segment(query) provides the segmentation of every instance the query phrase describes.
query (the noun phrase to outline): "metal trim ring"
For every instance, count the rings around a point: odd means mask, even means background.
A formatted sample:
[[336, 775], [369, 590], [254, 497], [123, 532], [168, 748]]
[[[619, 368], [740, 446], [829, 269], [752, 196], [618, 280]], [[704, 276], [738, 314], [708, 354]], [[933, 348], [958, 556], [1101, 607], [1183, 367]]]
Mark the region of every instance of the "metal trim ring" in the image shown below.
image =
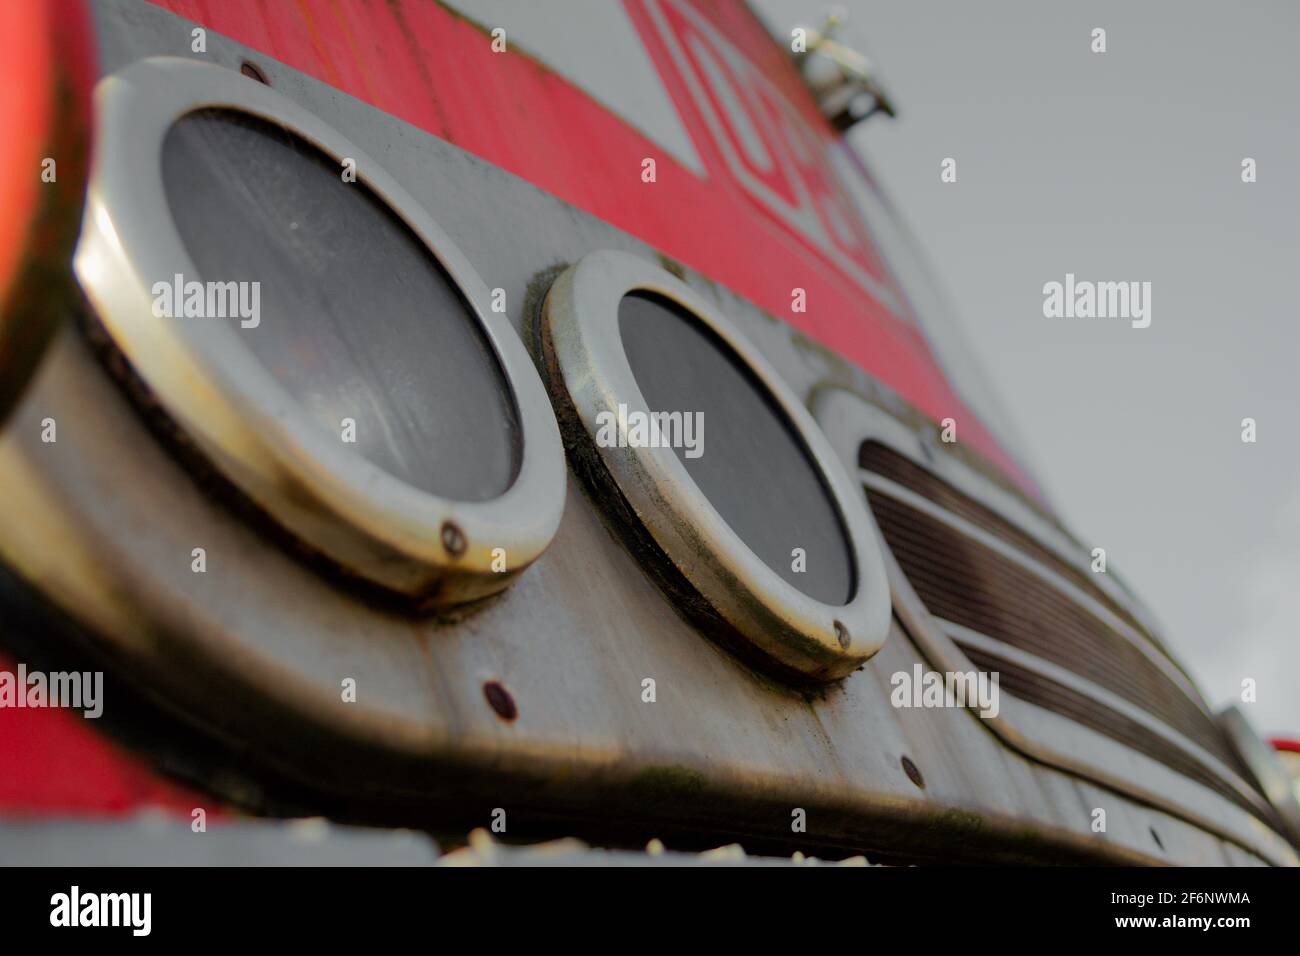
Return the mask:
[[[319, 118], [263, 84], [226, 69], [178, 58], [143, 59], [102, 80], [96, 90], [97, 146], [76, 270], [89, 300], [110, 337], [165, 410], [187, 432], [224, 475], [295, 536], [351, 573], [429, 606], [450, 606], [497, 592], [547, 548], [562, 517], [566, 483], [563, 450], [542, 383], [507, 316], [491, 311], [489, 290], [460, 249], [419, 204], [372, 158]], [[161, 175], [161, 148], [167, 132], [180, 117], [204, 108], [231, 108], [276, 123], [337, 159], [355, 158], [358, 178], [418, 236], [447, 273], [485, 333], [511, 389], [523, 435], [519, 471], [512, 485], [496, 499], [472, 503], [447, 500], [416, 488], [351, 451], [312, 420], [246, 348], [231, 323], [160, 321], [151, 314], [150, 278], [198, 274], [171, 218]], [[493, 572], [493, 549], [505, 549], [506, 571]]]
[[[890, 620], [890, 600], [880, 535], [855, 486], [815, 421], [768, 361], [723, 315], [684, 283], [657, 266], [627, 253], [604, 250], [590, 253], [562, 274], [551, 287], [542, 308], [540, 341], [546, 376], [567, 434], [575, 430], [583, 454], [594, 455], [613, 484], [610, 493], [621, 497], [664, 558], [707, 606], [704, 616], [720, 625], [722, 642], [785, 676], [822, 682], [841, 678], [855, 670], [883, 646]], [[854, 564], [854, 590], [848, 603], [838, 607], [813, 599], [784, 580], [748, 547], [701, 492], [671, 447], [600, 447], [595, 440], [599, 412], [615, 413], [620, 402], [632, 410], [651, 411], [636, 381], [617, 324], [622, 297], [640, 289], [674, 301], [717, 335], [747, 366], [787, 418], [817, 471], [838, 512]]]

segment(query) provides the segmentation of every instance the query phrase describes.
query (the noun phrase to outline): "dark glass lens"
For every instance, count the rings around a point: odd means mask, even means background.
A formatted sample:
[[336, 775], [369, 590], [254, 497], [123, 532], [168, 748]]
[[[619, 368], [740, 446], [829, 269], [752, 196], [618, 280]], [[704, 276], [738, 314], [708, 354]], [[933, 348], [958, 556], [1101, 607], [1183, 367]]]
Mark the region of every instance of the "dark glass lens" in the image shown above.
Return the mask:
[[[660, 296], [638, 292], [623, 297], [619, 309], [620, 335], [632, 370], [651, 412], [703, 412], [703, 454], [691, 458], [680, 442], [674, 448], [691, 477], [734, 531], [773, 571], [807, 595], [828, 604], [843, 605], [851, 598], [854, 584], [853, 562], [845, 532], [832, 499], [804, 446], [766, 390], [723, 342], [682, 308]], [[807, 570], [800, 572], [793, 569], [793, 550], [804, 549]]]
[[162, 171], [171, 214], [200, 276], [185, 276], [185, 281], [260, 283], [260, 323], [243, 329], [238, 318], [180, 318], [175, 321], [230, 321], [257, 358], [326, 429], [341, 436], [343, 418], [355, 420], [355, 449], [369, 461], [418, 488], [457, 501], [482, 501], [499, 496], [514, 482], [521, 455], [521, 430], [510, 387], [479, 324], [440, 265], [414, 233], [362, 181], [344, 182], [342, 165], [296, 135], [263, 120], [230, 110], [207, 110], [185, 116], [173, 125], [163, 144]]

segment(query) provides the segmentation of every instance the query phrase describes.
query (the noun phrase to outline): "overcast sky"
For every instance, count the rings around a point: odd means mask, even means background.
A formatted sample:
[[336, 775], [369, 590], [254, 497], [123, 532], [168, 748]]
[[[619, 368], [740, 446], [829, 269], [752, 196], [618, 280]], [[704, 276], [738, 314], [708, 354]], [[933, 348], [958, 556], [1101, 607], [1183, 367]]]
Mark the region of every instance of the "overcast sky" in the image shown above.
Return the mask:
[[[1023, 0], [846, 0], [850, 20], [842, 36], [871, 56], [900, 110], [898, 120], [872, 119], [852, 137], [924, 246], [975, 351], [1029, 448], [1028, 463], [1074, 532], [1107, 551], [1110, 563], [1150, 605], [1170, 641], [1216, 706], [1239, 699], [1242, 678], [1258, 682], [1258, 702], [1243, 709], [1260, 730], [1300, 733], [1300, 221], [1300, 3], [1174, 1], [1073, 4]], [[1120, 319], [1045, 319], [1043, 285], [1071, 273], [1084, 280], [1152, 282], [1152, 325], [1139, 330]], [[825, 6], [805, 0], [759, 0], [757, 6], [772, 27], [819, 23]], [[940, 162], [957, 159], [957, 183], [940, 183]], [[1241, 442], [1241, 419], [1258, 421], [1258, 443]], [[1107, 53], [1090, 52], [1092, 28], [1107, 30]], [[1242, 158], [1257, 160], [1258, 182], [1241, 182]]]

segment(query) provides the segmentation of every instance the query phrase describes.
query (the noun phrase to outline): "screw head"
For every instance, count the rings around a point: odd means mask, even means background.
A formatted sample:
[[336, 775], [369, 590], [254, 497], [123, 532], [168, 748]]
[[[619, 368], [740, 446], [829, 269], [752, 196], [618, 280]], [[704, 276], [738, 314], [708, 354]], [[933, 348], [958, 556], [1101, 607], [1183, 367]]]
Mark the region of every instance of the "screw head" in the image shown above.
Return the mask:
[[442, 545], [449, 554], [454, 557], [459, 557], [465, 553], [467, 546], [467, 542], [463, 531], [454, 522], [448, 521], [443, 523], [440, 537]]
[[907, 755], [903, 755], [900, 760], [902, 768], [912, 783], [921, 789], [925, 788], [924, 780], [920, 770], [914, 762]]
[[483, 686], [484, 696], [492, 710], [503, 720], [512, 721], [518, 717], [518, 709], [513, 697], [503, 684], [498, 681], [487, 681]]
[[265, 75], [257, 66], [250, 62], [244, 61], [240, 67], [240, 73], [245, 76], [265, 85], [269, 85], [269, 82]]

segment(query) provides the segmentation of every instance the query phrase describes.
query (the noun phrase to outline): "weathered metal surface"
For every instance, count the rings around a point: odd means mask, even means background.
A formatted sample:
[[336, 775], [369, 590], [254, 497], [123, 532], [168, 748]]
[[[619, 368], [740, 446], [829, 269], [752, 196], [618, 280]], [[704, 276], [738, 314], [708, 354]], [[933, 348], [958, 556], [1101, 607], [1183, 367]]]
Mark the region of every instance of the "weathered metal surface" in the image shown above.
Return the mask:
[[[237, 753], [242, 770], [348, 818], [416, 824], [482, 824], [501, 806], [518, 832], [618, 833], [624, 839], [704, 832], [789, 847], [830, 847], [960, 859], [1079, 859], [1197, 863], [1297, 861], [1293, 851], [1261, 825], [1234, 824], [1232, 841], [1010, 751], [966, 709], [896, 709], [889, 704], [889, 676], [923, 661], [901, 627], [865, 667], [822, 694], [807, 697], [757, 675], [705, 640], [673, 610], [571, 475], [564, 520], [551, 547], [509, 592], [451, 623], [385, 610], [314, 572], [203, 490], [162, 445], [77, 333], [63, 333], [0, 444], [2, 556], [26, 581], [88, 628], [80, 647], [184, 727]], [[654, 262], [659, 254], [624, 233], [416, 128], [259, 54], [274, 87], [360, 143], [451, 233], [487, 283], [506, 288], [510, 320], [520, 331], [553, 269], [596, 249], [620, 249]], [[907, 406], [861, 371], [744, 300], [689, 270], [677, 270], [735, 323], [800, 396], [834, 383], [892, 408]], [[145, 55], [187, 53], [190, 24], [139, 2], [107, 0], [96, 7], [106, 71]], [[254, 51], [209, 32], [206, 59], [236, 69]], [[509, 692], [516, 718], [506, 721], [484, 692], [489, 681]], [[58, 444], [40, 443], [39, 420], [49, 414], [61, 421]], [[191, 572], [190, 549], [207, 548], [207, 574]], [[1108, 832], [1092, 833], [1092, 809], [1108, 810]], [[793, 809], [807, 810], [807, 833], [791, 832]], [[356, 680], [357, 703], [339, 699], [343, 679]], [[640, 697], [646, 676], [658, 682], [655, 704]], [[1210, 812], [1239, 813], [1230, 803], [1209, 797]], [[920, 770], [922, 789], [903, 768], [904, 755]]]
[[[1209, 720], [1209, 711], [1198, 691], [1164, 653], [1087, 591], [995, 535], [909, 488], [864, 468], [859, 473], [872, 508], [880, 511], [883, 500], [906, 501], [914, 510], [918, 527], [924, 521], [948, 530], [1018, 569], [1023, 581], [990, 600], [978, 593], [969, 594], [967, 605], [956, 606], [934, 584], [934, 574], [946, 568], [961, 585], [986, 578], [988, 557], [976, 550], [957, 563], [898, 537], [912, 529], [884, 510], [878, 516], [891, 547], [886, 557], [895, 613], [930, 663], [941, 672], [1000, 671], [1002, 691], [998, 713], [980, 714], [989, 729], [1015, 751], [1175, 812], [1213, 832], [1238, 837], [1277, 826], [1275, 812], [1262, 798]], [[948, 505], [961, 501], [968, 514], [980, 513], [989, 525], [1018, 510], [992, 485], [944, 450], [931, 447], [886, 412], [841, 388], [821, 389], [811, 402], [818, 419], [845, 462], [890, 462], [893, 473], [914, 483], [924, 467], [930, 492], [951, 482], [937, 499]], [[1073, 656], [1088, 645], [1077, 636], [1068, 644], [1071, 616], [1054, 608], [1062, 602], [1112, 628], [1090, 655]], [[1093, 681], [1116, 676], [1097, 666], [1121, 659], [1155, 686], [1125, 697]], [[1017, 621], [1018, 634], [987, 624], [982, 631], [943, 618], [968, 610]], [[1045, 545], [1054, 539], [1052, 525], [1022, 513], [1019, 526]], [[1080, 546], [1057, 540], [1059, 562], [1086, 567]], [[1046, 618], [1025, 604], [1036, 596], [1049, 606]], [[877, 443], [892, 450], [889, 458], [868, 451]], [[915, 473], [902, 471], [893, 456], [905, 458]], [[982, 705], [968, 699], [967, 705], [978, 711]]]

